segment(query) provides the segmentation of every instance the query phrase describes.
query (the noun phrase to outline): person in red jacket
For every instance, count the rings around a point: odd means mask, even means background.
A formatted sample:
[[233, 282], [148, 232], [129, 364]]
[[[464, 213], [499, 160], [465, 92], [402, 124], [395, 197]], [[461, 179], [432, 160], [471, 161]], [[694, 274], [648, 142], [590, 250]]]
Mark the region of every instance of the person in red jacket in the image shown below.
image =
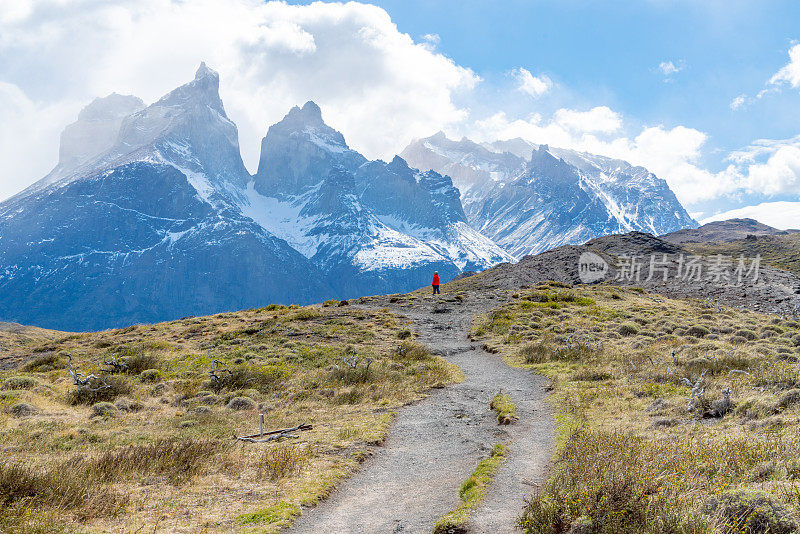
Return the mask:
[[438, 271], [435, 271], [433, 277], [432, 283], [433, 293], [434, 295], [440, 293], [439, 289], [440, 281]]

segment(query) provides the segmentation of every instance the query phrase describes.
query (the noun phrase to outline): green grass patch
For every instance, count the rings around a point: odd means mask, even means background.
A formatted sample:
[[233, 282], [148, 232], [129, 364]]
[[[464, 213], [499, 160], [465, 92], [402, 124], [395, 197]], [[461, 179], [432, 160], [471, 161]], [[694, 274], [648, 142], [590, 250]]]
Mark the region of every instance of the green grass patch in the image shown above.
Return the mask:
[[434, 534], [443, 534], [453, 531], [462, 531], [467, 522], [470, 514], [484, 498], [487, 488], [499, 466], [505, 462], [505, 445], [497, 443], [489, 457], [480, 461], [472, 474], [462, 484], [459, 490], [461, 501], [458, 507], [441, 518], [434, 527]]
[[293, 517], [300, 515], [301, 511], [299, 505], [282, 501], [269, 507], [256, 512], [241, 515], [236, 518], [236, 522], [242, 525], [255, 525], [264, 526], [269, 525], [278, 528], [288, 525]]
[[490, 408], [496, 412], [498, 424], [507, 425], [515, 422], [519, 419], [516, 414], [516, 406], [509, 395], [499, 392], [490, 400]]

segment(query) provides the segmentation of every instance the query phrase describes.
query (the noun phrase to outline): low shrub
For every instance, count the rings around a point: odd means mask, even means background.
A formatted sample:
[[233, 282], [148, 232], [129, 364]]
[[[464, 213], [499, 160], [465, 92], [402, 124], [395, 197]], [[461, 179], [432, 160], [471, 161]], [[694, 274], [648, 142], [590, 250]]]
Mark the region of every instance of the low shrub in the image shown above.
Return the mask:
[[23, 504], [28, 511], [33, 507], [47, 507], [75, 511], [83, 518], [97, 517], [113, 514], [125, 501], [107, 488], [98, 487], [79, 469], [65, 469], [60, 466], [56, 468], [0, 462], [0, 506], [6, 510], [14, 506]]
[[38, 380], [33, 377], [24, 375], [15, 375], [17, 376], [12, 376], [4, 380], [0, 389], [7, 390], [26, 390], [34, 388], [39, 384]]
[[99, 417], [103, 417], [114, 416], [118, 411], [115, 405], [109, 402], [103, 402], [95, 403], [92, 407], [92, 412], [93, 416]]
[[519, 353], [527, 364], [543, 363], [550, 360], [553, 355], [553, 351], [549, 344], [542, 342], [531, 342], [524, 345], [519, 349]]
[[396, 350], [397, 355], [405, 359], [416, 360], [424, 360], [430, 358], [431, 354], [427, 347], [422, 344], [406, 338]]
[[728, 532], [744, 532], [750, 534], [791, 534], [800, 530], [800, 523], [795, 515], [784, 505], [769, 495], [759, 491], [735, 489], [718, 494], [707, 500], [703, 507], [703, 512], [711, 517], [721, 531]]
[[257, 405], [255, 401], [248, 397], [235, 397], [228, 402], [227, 407], [229, 409], [237, 411], [251, 411], [256, 409]]
[[403, 340], [408, 339], [412, 337], [412, 331], [406, 328], [405, 329], [399, 330], [396, 335], [397, 339]]
[[139, 378], [141, 382], [146, 383], [158, 383], [161, 379], [161, 372], [157, 369], [151, 368], [143, 371], [139, 374]]
[[710, 334], [710, 330], [706, 327], [701, 325], [694, 325], [687, 329], [686, 334], [690, 336], [701, 338], [706, 336]]
[[37, 355], [35, 358], [23, 366], [23, 370], [34, 372], [46, 372], [58, 369], [63, 368], [66, 363], [66, 358], [54, 351], [49, 352]]
[[758, 339], [758, 334], [751, 330], [744, 329], [740, 329], [734, 332], [734, 336], [739, 337], [745, 338], [746, 340], [751, 341]]
[[132, 476], [145, 474], [166, 476], [171, 482], [184, 482], [200, 473], [215, 455], [223, 449], [223, 443], [215, 440], [186, 440], [182, 441], [160, 440], [152, 444], [127, 446], [108, 451], [95, 458], [77, 460], [77, 467], [82, 469], [89, 475], [89, 479], [107, 483]]
[[102, 377], [108, 387], [99, 388], [97, 387], [90, 388], [75, 386], [68, 396], [68, 402], [72, 405], [92, 405], [101, 402], [113, 402], [118, 396], [131, 394], [132, 389], [127, 378], [123, 376], [111, 376], [107, 377]]
[[289, 444], [277, 444], [268, 447], [262, 454], [256, 466], [257, 474], [259, 478], [275, 481], [286, 477], [300, 473], [304, 467], [309, 463], [309, 457], [308, 450]]
[[631, 336], [635, 335], [639, 333], [639, 329], [637, 325], [633, 323], [624, 323], [618, 328], [618, 333], [623, 336]]

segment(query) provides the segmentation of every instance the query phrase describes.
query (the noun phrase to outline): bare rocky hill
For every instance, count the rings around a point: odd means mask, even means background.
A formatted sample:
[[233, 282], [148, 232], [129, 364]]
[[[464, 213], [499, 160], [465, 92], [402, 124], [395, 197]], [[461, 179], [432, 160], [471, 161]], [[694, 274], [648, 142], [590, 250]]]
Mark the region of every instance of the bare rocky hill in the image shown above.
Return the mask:
[[752, 219], [745, 218], [714, 222], [703, 225], [698, 228], [688, 228], [680, 230], [661, 236], [665, 240], [677, 244], [716, 242], [730, 242], [746, 238], [750, 236], [770, 236], [787, 235], [800, 232], [796, 230], [779, 230]]
[[572, 285], [584, 283], [580, 275], [581, 256], [587, 253], [594, 253], [608, 265], [606, 275], [593, 282], [615, 285], [637, 286], [666, 296], [708, 299], [710, 305], [724, 305], [786, 315], [800, 314], [800, 277], [790, 272], [772, 267], [762, 262], [758, 265], [753, 264], [753, 257], [745, 256], [740, 267], [740, 257], [728, 256], [698, 256], [681, 246], [642, 232], [633, 232], [626, 234], [601, 237], [579, 246], [564, 246], [533, 256], [527, 256], [516, 264], [503, 264], [472, 277], [454, 282], [472, 288], [521, 288], [550, 280]]

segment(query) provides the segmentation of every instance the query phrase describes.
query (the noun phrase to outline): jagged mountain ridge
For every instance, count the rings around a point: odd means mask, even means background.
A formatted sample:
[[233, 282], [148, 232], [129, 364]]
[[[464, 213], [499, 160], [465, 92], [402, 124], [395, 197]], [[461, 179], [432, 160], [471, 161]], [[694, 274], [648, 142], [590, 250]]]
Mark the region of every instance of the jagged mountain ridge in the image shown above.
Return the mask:
[[[513, 257], [468, 226], [451, 180], [434, 172], [420, 173], [398, 158], [391, 162], [370, 162], [347, 147], [341, 134], [325, 125], [314, 102], [293, 110], [265, 136], [260, 171], [251, 177], [241, 161], [236, 125], [227, 117], [219, 93], [219, 76], [202, 63], [194, 79], [145, 108], [137, 98], [112, 96], [94, 102], [64, 134], [65, 156], [48, 176], [0, 205], [0, 317], [5, 320], [71, 330], [97, 329], [264, 305], [272, 302], [305, 303], [326, 299], [409, 290], [429, 283], [432, 270], [439, 270], [445, 280], [465, 269], [482, 269]], [[114, 141], [100, 143], [101, 133]], [[133, 112], [120, 119], [126, 108]]]
[[202, 64], [194, 80], [124, 119], [112, 148], [77, 166], [59, 165], [50, 175], [0, 205], [0, 316], [8, 320], [63, 329], [96, 329], [255, 306], [272, 301], [311, 301], [332, 290], [313, 263], [242, 213], [237, 204], [249, 177], [240, 158], [236, 127], [227, 117], [218, 96], [219, 77]]
[[466, 139], [454, 142], [441, 133], [413, 142], [400, 153], [413, 167], [433, 170], [452, 176], [454, 183], [461, 191], [465, 212], [471, 225], [518, 257], [541, 252], [561, 245], [582, 243], [597, 236], [634, 231], [644, 231], [659, 235], [697, 225], [681, 205], [666, 183], [642, 167], [636, 167], [620, 160], [530, 143], [521, 139], [479, 144]]

